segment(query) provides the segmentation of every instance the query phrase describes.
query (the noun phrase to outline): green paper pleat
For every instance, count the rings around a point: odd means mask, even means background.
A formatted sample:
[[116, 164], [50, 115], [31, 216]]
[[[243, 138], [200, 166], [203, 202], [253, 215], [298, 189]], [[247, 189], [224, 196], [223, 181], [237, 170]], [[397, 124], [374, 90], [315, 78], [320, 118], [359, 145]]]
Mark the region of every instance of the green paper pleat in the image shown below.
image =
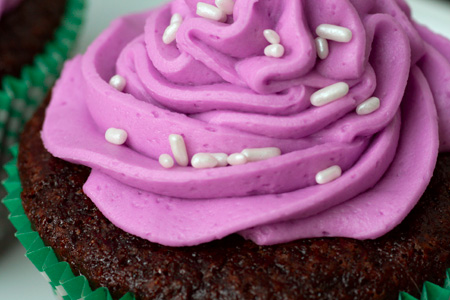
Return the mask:
[[449, 300], [450, 298], [450, 290], [441, 287], [432, 283], [428, 282], [424, 284], [422, 296], [421, 300]]
[[22, 215], [20, 216], [10, 216], [9, 219], [17, 231], [17, 232], [26, 231], [31, 229], [31, 224], [26, 215]]
[[42, 53], [35, 56], [33, 63], [22, 68], [20, 77], [4, 76], [0, 83], [0, 154], [2, 161], [7, 160], [7, 148], [17, 142], [20, 133], [25, 123], [32, 115], [37, 106], [41, 103], [57, 78], [65, 60], [68, 58], [77, 38], [77, 34], [82, 23], [85, 0], [67, 0], [66, 9], [60, 25], [55, 32], [53, 40], [46, 44]]
[[450, 269], [448, 269], [446, 273], [446, 278], [445, 282], [444, 287], [445, 288], [449, 290], [450, 290]]
[[111, 299], [111, 295], [110, 294], [107, 290], [106, 288], [99, 288], [87, 296], [82, 299], [85, 300], [100, 300]]
[[3, 199], [3, 203], [7, 208], [10, 212], [11, 212], [15, 211], [21, 207], [23, 208], [21, 203], [21, 199], [20, 198], [16, 198], [10, 199], [6, 197]]
[[399, 296], [399, 300], [418, 300], [418, 299], [404, 292], [400, 292]]
[[53, 265], [46, 267], [44, 271], [45, 273], [48, 277], [52, 286], [59, 285], [60, 285], [59, 280], [62, 276], [63, 273], [68, 269], [70, 269], [69, 264], [65, 262], [58, 262]]
[[44, 271], [44, 264], [49, 254], [52, 250], [50, 247], [46, 247], [41, 239], [38, 240], [40, 240], [37, 244], [36, 246], [41, 246], [39, 247], [32, 247], [32, 249], [28, 249], [25, 255], [33, 264], [38, 270], [40, 272]]
[[82, 298], [92, 293], [92, 291], [89, 286], [87, 281], [84, 277], [80, 276], [71, 279], [63, 283], [62, 285], [64, 289], [70, 297], [74, 297], [78, 299]]
[[38, 232], [31, 231], [30, 232], [18, 233], [17, 232], [16, 236], [25, 248], [27, 251], [31, 253], [32, 251], [42, 249], [40, 248], [45, 247], [45, 245], [37, 233]]

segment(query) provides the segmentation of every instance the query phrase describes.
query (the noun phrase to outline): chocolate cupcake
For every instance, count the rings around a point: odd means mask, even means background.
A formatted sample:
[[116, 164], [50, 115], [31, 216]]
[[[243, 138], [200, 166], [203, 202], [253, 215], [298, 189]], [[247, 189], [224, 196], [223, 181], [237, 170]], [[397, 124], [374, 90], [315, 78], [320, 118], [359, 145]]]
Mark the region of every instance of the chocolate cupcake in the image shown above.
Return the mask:
[[[44, 106], [28, 125], [21, 141], [18, 170], [11, 166], [13, 183], [19, 173], [23, 187], [23, 210], [15, 198], [4, 202], [17, 211], [15, 226], [25, 228], [19, 235], [30, 248], [29, 257], [38, 252], [37, 266], [61, 296], [76, 299], [132, 298], [141, 299], [244, 299], [253, 298], [270, 299], [394, 299], [402, 290], [416, 296], [425, 278], [444, 285], [443, 275], [450, 262], [448, 243], [449, 230], [448, 155], [443, 154], [450, 146], [447, 80], [450, 76], [449, 41], [412, 22], [406, 3], [399, 1], [312, 1], [175, 1], [156, 10], [125, 17], [113, 23], [82, 55], [67, 63], [44, 114]], [[450, 296], [448, 290], [426, 283], [425, 295]]]

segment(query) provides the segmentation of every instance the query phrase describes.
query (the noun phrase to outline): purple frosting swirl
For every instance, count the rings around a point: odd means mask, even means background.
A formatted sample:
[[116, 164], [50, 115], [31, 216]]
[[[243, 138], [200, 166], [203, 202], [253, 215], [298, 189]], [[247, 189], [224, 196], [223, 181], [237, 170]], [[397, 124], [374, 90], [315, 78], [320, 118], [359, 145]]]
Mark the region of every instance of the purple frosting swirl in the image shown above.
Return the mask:
[[[411, 21], [409, 9], [403, 0], [284, 0], [278, 1], [236, 0], [234, 12], [224, 24], [196, 16], [197, 0], [176, 0], [159, 9], [125, 17], [114, 22], [89, 48], [86, 53], [67, 63], [61, 78], [55, 86], [42, 133], [45, 146], [55, 156], [91, 167], [92, 172], [83, 190], [104, 214], [117, 226], [128, 232], [157, 243], [173, 246], [193, 245], [217, 239], [236, 232], [260, 244], [280, 243], [305, 237], [340, 236], [362, 239], [375, 238], [391, 230], [407, 215], [423, 193], [432, 175], [438, 152], [450, 150], [450, 42]], [[162, 168], [157, 161], [160, 154], [171, 153], [168, 137], [171, 133], [184, 136], [190, 158], [196, 153], [237, 153], [246, 148], [279, 147], [283, 154], [275, 158], [239, 166], [199, 170], [189, 167]], [[348, 43], [329, 42], [330, 54], [324, 61], [317, 58], [314, 40], [316, 27], [324, 23], [342, 26], [351, 30], [354, 38]], [[309, 97], [317, 90], [338, 82], [346, 82], [351, 90], [345, 97], [321, 107], [312, 107]], [[286, 51], [282, 59], [264, 56], [264, 48], [269, 44], [263, 36], [263, 29], [275, 29]], [[325, 185], [317, 185], [314, 178], [317, 172], [337, 164], [344, 170], [341, 177]], [[174, 42], [166, 46], [161, 37], [175, 12], [184, 17]], [[111, 127], [124, 129], [128, 134], [126, 145], [114, 146], [105, 141], [104, 132]], [[381, 107], [372, 114], [361, 116], [355, 113], [356, 106], [373, 96], [380, 98]], [[127, 79], [126, 89], [120, 93], [107, 83], [115, 73]]]

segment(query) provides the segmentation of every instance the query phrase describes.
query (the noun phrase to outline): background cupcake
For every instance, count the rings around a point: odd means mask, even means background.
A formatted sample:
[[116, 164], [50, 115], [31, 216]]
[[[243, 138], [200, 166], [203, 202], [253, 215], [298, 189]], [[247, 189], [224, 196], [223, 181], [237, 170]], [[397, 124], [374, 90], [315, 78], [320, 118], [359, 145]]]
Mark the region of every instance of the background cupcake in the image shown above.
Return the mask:
[[[23, 125], [43, 98], [58, 76], [63, 63], [72, 50], [81, 22], [84, 4], [84, 0], [60, 0], [56, 1], [42, 0], [0, 0], [0, 156], [0, 165], [10, 158], [6, 148], [16, 142]], [[7, 234], [11, 235], [12, 229], [9, 223], [5, 221], [7, 213], [4, 207], [0, 207], [0, 252], [2, 248], [2, 243], [6, 243]], [[3, 198], [4, 193], [3, 188], [0, 192]]]
[[84, 0], [63, 0], [59, 1], [39, 0], [26, 0], [18, 1], [5, 0], [0, 3], [0, 11], [2, 15], [0, 21], [0, 78], [1, 82], [0, 97], [0, 137], [2, 148], [2, 155], [6, 154], [6, 148], [16, 141], [17, 136], [25, 120], [29, 117], [36, 105], [40, 103], [58, 75], [63, 63], [72, 49], [81, 23], [82, 12], [84, 4]]

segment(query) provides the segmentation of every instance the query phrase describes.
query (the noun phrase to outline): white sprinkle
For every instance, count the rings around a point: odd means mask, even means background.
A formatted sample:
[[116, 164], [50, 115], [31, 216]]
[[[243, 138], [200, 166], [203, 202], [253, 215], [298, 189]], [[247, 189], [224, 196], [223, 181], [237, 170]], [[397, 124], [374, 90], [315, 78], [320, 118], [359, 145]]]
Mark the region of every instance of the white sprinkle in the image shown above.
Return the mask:
[[329, 49], [328, 42], [326, 39], [319, 37], [315, 39], [316, 46], [318, 57], [323, 60], [327, 58], [329, 54]]
[[320, 37], [328, 40], [332, 40], [338, 42], [349, 42], [352, 38], [352, 31], [347, 28], [330, 24], [320, 24], [316, 29], [316, 34]]
[[216, 21], [223, 22], [225, 22], [227, 17], [225, 13], [220, 9], [212, 5], [205, 3], [201, 2], [197, 2], [197, 10], [196, 12], [198, 16], [202, 17]]
[[126, 79], [120, 75], [115, 75], [110, 79], [109, 84], [117, 90], [121, 92], [123, 91], [126, 85]]
[[181, 25], [181, 23], [177, 22], [178, 23], [173, 23], [167, 27], [163, 35], [162, 39], [165, 44], [171, 44], [174, 40], [175, 42], [177, 32]]
[[169, 141], [173, 155], [177, 164], [184, 167], [188, 165], [189, 161], [185, 144], [184, 140], [182, 136], [177, 134], [171, 134], [169, 137]]
[[209, 154], [212, 155], [218, 162], [218, 167], [224, 167], [228, 165], [228, 163], [227, 161], [228, 155], [224, 153], [213, 153]]
[[170, 24], [178, 23], [182, 23], [183, 19], [181, 15], [178, 13], [174, 13], [176, 14], [173, 14], [172, 18], [171, 16]]
[[174, 165], [174, 161], [172, 157], [168, 154], [161, 154], [159, 158], [159, 163], [165, 168], [172, 168]]
[[367, 115], [372, 113], [380, 108], [380, 99], [376, 97], [372, 97], [367, 100], [359, 105], [356, 110], [357, 114], [360, 115]]
[[218, 8], [222, 10], [225, 14], [230, 15], [232, 15], [234, 10], [234, 6], [235, 4], [234, 0], [215, 0], [215, 3]]
[[264, 54], [269, 57], [279, 58], [283, 56], [285, 52], [285, 51], [284, 47], [280, 44], [272, 44], [268, 46], [267, 46], [264, 51]]
[[233, 166], [236, 165], [242, 165], [247, 163], [248, 161], [247, 157], [241, 153], [233, 153], [235, 154], [231, 154], [227, 159], [228, 164]]
[[127, 139], [127, 133], [125, 130], [113, 128], [109, 128], [105, 133], [105, 138], [109, 143], [117, 145], [121, 145], [125, 143]]
[[245, 155], [247, 157], [248, 161], [248, 162], [252, 162], [264, 160], [274, 157], [280, 156], [282, 151], [278, 148], [274, 147], [268, 147], [266, 148], [262, 148], [244, 149], [241, 153]]
[[271, 29], [267, 29], [263, 31], [264, 36], [269, 43], [274, 44], [280, 44], [281, 40], [280, 35], [279, 37], [278, 33]]
[[330, 182], [338, 178], [342, 175], [342, 171], [340, 167], [336, 165], [324, 170], [317, 173], [315, 179], [318, 184], [325, 184]]
[[191, 162], [192, 167], [200, 169], [210, 168], [214, 168], [218, 165], [218, 161], [211, 155], [207, 153], [197, 153], [192, 157]]
[[312, 105], [317, 106], [322, 106], [339, 99], [347, 95], [349, 91], [349, 87], [347, 83], [343, 82], [339, 82], [339, 83], [334, 84], [319, 90], [313, 94], [311, 95], [310, 100]]

